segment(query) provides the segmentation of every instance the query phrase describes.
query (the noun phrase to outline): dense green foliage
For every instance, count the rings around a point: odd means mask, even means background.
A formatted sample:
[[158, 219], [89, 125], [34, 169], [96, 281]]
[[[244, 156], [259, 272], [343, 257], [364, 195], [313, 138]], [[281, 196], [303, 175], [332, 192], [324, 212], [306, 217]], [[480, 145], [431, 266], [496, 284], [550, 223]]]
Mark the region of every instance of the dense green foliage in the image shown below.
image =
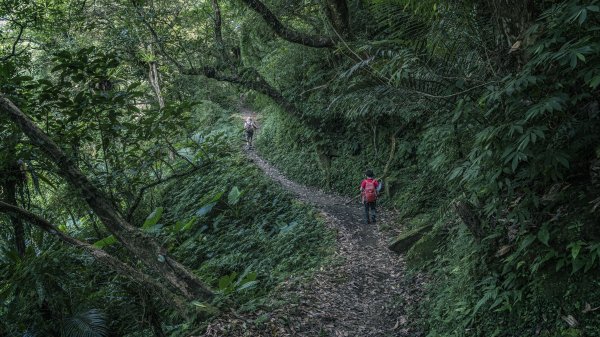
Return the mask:
[[[522, 15], [536, 15], [510, 43], [512, 50], [499, 44], [494, 26], [485, 20], [485, 6], [468, 7], [457, 4], [438, 5], [436, 14], [407, 16], [411, 11], [391, 3], [373, 5], [371, 13], [377, 19], [378, 33], [339, 49], [338, 54], [354, 53], [359, 63], [335, 62], [335, 69], [321, 69], [320, 76], [331, 76], [324, 88], [301, 102], [324, 119], [316, 126], [307, 115], [303, 129], [298, 119], [265, 107], [264, 129], [259, 137], [260, 150], [296, 180], [352, 194], [364, 168], [372, 167], [383, 176], [391, 145], [390, 137], [395, 137], [396, 146], [387, 177], [389, 206], [397, 208], [408, 226], [435, 223], [435, 230], [417, 243], [409, 253], [409, 264], [425, 268], [433, 276], [426, 289], [428, 299], [413, 316], [431, 336], [597, 335], [598, 316], [588, 307], [599, 300], [596, 280], [600, 265], [598, 219], [599, 108], [598, 103], [598, 7], [595, 3], [574, 2], [538, 4], [531, 12]], [[458, 202], [468, 203], [477, 226], [463, 227], [452, 206]], [[313, 83], [287, 81], [290, 92], [306, 92]], [[322, 53], [322, 65], [336, 56]], [[566, 324], [571, 314], [580, 324]], [[424, 8], [410, 7], [419, 14]], [[288, 50], [276, 51], [286, 56]]]
[[[240, 104], [258, 111], [260, 129], [256, 141], [258, 151], [290, 177], [302, 183], [354, 196], [365, 168], [371, 168], [385, 181], [384, 205], [396, 209], [400, 219], [385, 226], [394, 232], [433, 223], [433, 229], [406, 253], [411, 272], [428, 274], [425, 301], [410, 304], [411, 321], [430, 336], [598, 336], [600, 253], [600, 148], [598, 88], [600, 84], [600, 5], [594, 0], [533, 1], [335, 0], [264, 3], [281, 22], [279, 27], [244, 1], [168, 1], [0, 0], [0, 96], [11, 100], [54, 140], [91, 182], [100, 187], [117, 212], [218, 293], [211, 303], [185, 300], [184, 308], [164, 306], [164, 295], [187, 296], [170, 288], [160, 294], [139, 286], [140, 280], [98, 264], [94, 258], [13, 214], [1, 214], [0, 335], [131, 336], [186, 335], [206, 324], [206, 319], [220, 309], [252, 310], [269, 306], [268, 296], [286, 276], [306, 274], [330, 253], [332, 238], [315, 213], [266, 180], [242, 155]], [[2, 112], [0, 128], [0, 199], [46, 218], [64, 234], [99, 248], [154, 280], [161, 274], [141, 262], [86, 203], [85, 187], [66, 183], [59, 162], [48, 156]]]
[[[331, 236], [310, 208], [294, 201], [249, 164], [237, 146], [237, 128], [232, 130], [228, 111], [212, 103], [201, 103], [193, 107], [194, 116], [189, 124], [204, 126], [192, 130], [191, 141], [183, 142], [179, 152], [194, 162], [198, 158], [207, 158], [202, 170], [167, 186], [157, 195], [153, 195], [136, 214], [150, 214], [142, 226], [150, 236], [156, 237], [179, 260], [191, 268], [220, 293], [213, 304], [230, 306], [232, 301], [243, 310], [252, 310], [274, 304], [266, 297], [279, 282], [292, 275], [299, 276], [320, 264], [331, 248]], [[3, 309], [2, 330], [12, 336], [27, 331], [34, 335], [55, 334], [57, 329], [67, 336], [77, 336], [90, 329], [94, 336], [105, 336], [110, 331], [133, 336], [146, 335], [162, 321], [168, 335], [185, 335], [197, 328], [196, 324], [183, 323], [167, 309], [161, 309], [148, 291], [137, 287], [134, 282], [95, 265], [93, 260], [71, 248], [67, 248], [32, 228], [28, 230], [36, 240], [29, 242], [26, 254], [21, 258], [11, 246], [5, 249], [1, 266], [4, 283], [2, 293]], [[83, 213], [80, 219], [67, 220], [61, 229], [119, 255], [119, 249], [113, 240], [108, 240], [95, 224], [97, 220]], [[96, 322], [97, 328], [85, 322], [76, 330], [68, 325], [78, 317]], [[192, 303], [198, 312], [214, 313], [210, 303]], [[43, 192], [47, 198], [71, 198], [67, 189], [63, 194]], [[30, 195], [36, 202], [43, 202], [42, 198]], [[49, 203], [48, 212], [57, 206]], [[179, 160], [175, 164], [186, 165]]]
[[[332, 248], [332, 236], [312, 209], [297, 202], [264, 177], [241, 155], [239, 121], [235, 116], [238, 92], [203, 80], [176, 79], [161, 88], [167, 102], [163, 107], [155, 100], [152, 84], [145, 82], [146, 65], [141, 59], [135, 63], [123, 48], [102, 52], [103, 43], [89, 46], [90, 31], [55, 51], [48, 50], [54, 29], [62, 29], [54, 18], [68, 11], [68, 2], [47, 9], [48, 21], [20, 22], [20, 16], [35, 15], [36, 3], [21, 7], [2, 7], [10, 21], [2, 21], [2, 29], [15, 24], [6, 37], [15, 38], [21, 23], [39, 40], [33, 51], [9, 57], [1, 64], [0, 88], [71, 156], [91, 181], [104, 189], [114, 205], [148, 236], [155, 238], [168, 253], [188, 267], [218, 294], [211, 303], [189, 302], [184, 316], [176, 307], [166, 306], [152, 290], [142, 287], [135, 280], [106, 268], [84, 252], [64, 244], [30, 224], [2, 214], [2, 250], [0, 300], [0, 336], [108, 336], [187, 335], [202, 328], [207, 318], [222, 310], [254, 310], [275, 305], [268, 297], [278, 284], [290, 276], [300, 277], [322, 263]], [[91, 244], [128, 263], [140, 267], [81, 201], [79, 189], [62, 181], [55, 164], [39, 151], [3, 115], [0, 127], [2, 199], [50, 219], [65, 234]], [[86, 13], [74, 11], [72, 19], [82, 24], [86, 21]], [[22, 240], [26, 250], [21, 252], [13, 244]], [[17, 227], [23, 228], [22, 236], [15, 236]], [[11, 49], [7, 38], [5, 48]]]

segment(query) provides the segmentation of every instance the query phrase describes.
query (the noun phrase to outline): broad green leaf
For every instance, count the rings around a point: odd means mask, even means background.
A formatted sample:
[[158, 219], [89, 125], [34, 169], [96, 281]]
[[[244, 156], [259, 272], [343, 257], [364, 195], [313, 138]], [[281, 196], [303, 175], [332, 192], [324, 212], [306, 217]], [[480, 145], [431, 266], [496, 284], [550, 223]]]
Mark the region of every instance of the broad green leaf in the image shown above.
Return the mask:
[[254, 288], [258, 283], [258, 281], [248, 281], [237, 288], [236, 291], [241, 291], [247, 289]]
[[216, 202], [212, 202], [205, 205], [196, 211], [195, 215], [199, 217], [201, 217], [209, 213], [214, 207], [217, 203]]
[[453, 180], [460, 176], [463, 172], [464, 168], [462, 167], [458, 167], [454, 168], [450, 175], [449, 174], [448, 180]]
[[288, 224], [280, 229], [280, 233], [284, 234], [294, 229], [298, 224], [298, 222], [297, 221], [293, 221]]
[[534, 241], [536, 237], [532, 235], [527, 235], [523, 240], [519, 248], [519, 251], [521, 251], [525, 249], [534, 242]]
[[579, 23], [580, 25], [584, 23], [586, 21], [587, 17], [587, 11], [586, 9], [582, 9], [579, 15]]
[[573, 260], [572, 265], [572, 274], [576, 273], [578, 271], [586, 265], [586, 260], [581, 258]]
[[221, 199], [224, 194], [224, 192], [220, 192], [218, 193], [214, 196], [213, 197], [210, 201], [216, 203], [217, 202]]
[[488, 300], [492, 299], [492, 295], [490, 292], [486, 292], [484, 296], [478, 301], [473, 310], [473, 315], [477, 313], [481, 306], [485, 304]]
[[52, 188], [52, 189], [56, 190], [56, 186], [45, 176], [43, 174], [37, 173], [37, 177], [42, 181]]
[[243, 284], [251, 281], [255, 281], [257, 277], [257, 273], [255, 272], [249, 272], [246, 274], [241, 276], [237, 283], [238, 285], [242, 285]]
[[571, 254], [573, 259], [576, 259], [578, 256], [581, 249], [581, 244], [579, 243], [575, 243], [571, 245]]
[[191, 304], [197, 307], [202, 308], [207, 308], [208, 306], [204, 303], [197, 301], [192, 301]]
[[595, 89], [600, 83], [600, 75], [596, 75], [589, 83], [589, 86], [593, 89]]
[[116, 238], [112, 235], [109, 236], [94, 243], [93, 246], [94, 246], [98, 248], [103, 248], [111, 245], [116, 243], [117, 242]]
[[233, 272], [229, 275], [225, 275], [220, 278], [218, 282], [218, 286], [219, 290], [224, 291], [226, 291], [233, 286], [233, 282], [237, 274], [236, 272]]
[[142, 84], [139, 82], [135, 82], [131, 84], [127, 87], [127, 91], [130, 91], [140, 86]]
[[563, 259], [562, 259], [558, 261], [556, 267], [555, 271], [557, 272], [563, 268], [565, 264], [565, 260]]
[[568, 161], [565, 157], [561, 155], [557, 155], [555, 158], [560, 164], [566, 168], [569, 168], [570, 166]]
[[547, 227], [543, 226], [540, 230], [537, 235], [537, 237], [544, 245], [548, 246], [548, 242], [550, 237], [549, 230], [548, 232]]
[[512, 163], [511, 167], [513, 172], [515, 172], [518, 166], [519, 160], [518, 152], [517, 154], [516, 152], [512, 159]]
[[239, 202], [241, 194], [242, 194], [238, 188], [237, 186], [234, 186], [228, 195], [228, 204], [232, 206], [236, 205]]
[[158, 207], [147, 217], [142, 227], [145, 231], [157, 224], [161, 217], [164, 209], [162, 207]]
[[196, 218], [194, 217], [193, 217], [179, 229], [181, 230], [179, 231], [186, 231], [190, 229], [193, 225], [195, 222]]

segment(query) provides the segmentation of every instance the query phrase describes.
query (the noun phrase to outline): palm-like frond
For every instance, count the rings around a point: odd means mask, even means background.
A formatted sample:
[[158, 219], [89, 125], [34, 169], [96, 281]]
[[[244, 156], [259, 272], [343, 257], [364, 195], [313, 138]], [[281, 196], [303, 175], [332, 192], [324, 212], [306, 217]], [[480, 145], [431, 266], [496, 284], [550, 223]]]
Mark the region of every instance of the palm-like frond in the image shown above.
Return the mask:
[[106, 337], [108, 333], [107, 321], [103, 313], [97, 309], [92, 309], [80, 312], [65, 320], [62, 335], [65, 337]]
[[[339, 94], [329, 108], [344, 112], [349, 116], [359, 116], [368, 113], [390, 115], [393, 107], [404, 106], [407, 101], [419, 101], [418, 95], [428, 99], [453, 97], [454, 93], [482, 86], [485, 80], [490, 78], [490, 70], [487, 51], [497, 49], [490, 24], [478, 18], [473, 7], [456, 2], [449, 2], [435, 9], [436, 14], [428, 15], [415, 15], [415, 9], [411, 1], [393, 0], [379, 0], [368, 2], [367, 6], [370, 17], [370, 35], [364, 40], [343, 47], [339, 51], [355, 59], [354, 63], [349, 63], [345, 71], [340, 72], [337, 85]], [[439, 102], [440, 107], [449, 102]]]

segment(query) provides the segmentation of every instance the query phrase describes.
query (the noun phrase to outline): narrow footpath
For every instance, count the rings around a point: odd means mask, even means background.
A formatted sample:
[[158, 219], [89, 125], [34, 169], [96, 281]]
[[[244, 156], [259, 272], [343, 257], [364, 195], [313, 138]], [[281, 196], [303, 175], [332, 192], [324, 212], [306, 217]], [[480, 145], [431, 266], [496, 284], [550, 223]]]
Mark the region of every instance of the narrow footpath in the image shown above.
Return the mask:
[[[401, 256], [396, 255], [387, 248], [388, 237], [383, 236], [376, 225], [365, 225], [361, 205], [355, 200], [322, 192], [299, 184], [288, 179], [280, 172], [264, 160], [255, 151], [247, 151], [248, 158], [271, 178], [296, 195], [299, 200], [313, 205], [320, 210], [328, 226], [337, 233], [337, 245], [333, 263], [317, 273], [311, 281], [304, 284], [292, 283], [284, 287], [282, 299], [291, 303], [268, 313], [259, 313], [254, 317], [245, 317], [232, 313], [213, 321], [203, 336], [209, 337], [224, 336], [295, 336], [318, 337], [322, 336], [383, 337], [420, 336], [410, 331], [402, 304], [418, 300], [413, 291], [414, 285], [408, 285], [404, 277], [405, 266]], [[386, 212], [380, 212], [379, 225], [391, 220], [386, 217]]]

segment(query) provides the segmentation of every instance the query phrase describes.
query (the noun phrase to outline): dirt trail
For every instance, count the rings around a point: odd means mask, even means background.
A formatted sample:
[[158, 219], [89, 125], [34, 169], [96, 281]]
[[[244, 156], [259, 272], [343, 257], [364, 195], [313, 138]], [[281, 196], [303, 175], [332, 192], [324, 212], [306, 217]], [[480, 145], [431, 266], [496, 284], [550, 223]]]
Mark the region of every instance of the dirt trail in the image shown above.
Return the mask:
[[[248, 151], [248, 157], [270, 177], [295, 194], [300, 200], [312, 204], [323, 212], [329, 226], [338, 231], [336, 256], [340, 258], [340, 263], [316, 275], [314, 281], [303, 289], [296, 290], [300, 300], [295, 317], [291, 317], [293, 330], [285, 331], [294, 336], [354, 336], [358, 337], [401, 336], [410, 336], [402, 310], [397, 303], [402, 303], [409, 295], [403, 286], [404, 265], [401, 258], [387, 249], [387, 238], [382, 236], [376, 226], [364, 224], [363, 211], [361, 205], [355, 200], [325, 193], [291, 181], [253, 151]], [[389, 221], [383, 211], [379, 223]]]
[[[383, 337], [418, 336], [408, 328], [402, 303], [414, 301], [416, 296], [404, 278], [405, 267], [402, 258], [387, 249], [388, 237], [384, 237], [377, 226], [364, 224], [362, 207], [359, 203], [340, 196], [328, 194], [299, 184], [288, 179], [280, 172], [264, 160], [255, 151], [247, 151], [247, 156], [271, 178], [296, 195], [298, 199], [311, 204], [321, 210], [328, 226], [337, 232], [336, 263], [316, 273], [312, 281], [304, 284], [291, 283], [283, 287], [281, 298], [292, 303], [269, 313], [258, 313], [253, 318], [232, 314], [212, 323], [204, 336], [295, 336], [318, 337], [322, 336]], [[387, 223], [386, 212], [379, 212], [378, 224]]]

